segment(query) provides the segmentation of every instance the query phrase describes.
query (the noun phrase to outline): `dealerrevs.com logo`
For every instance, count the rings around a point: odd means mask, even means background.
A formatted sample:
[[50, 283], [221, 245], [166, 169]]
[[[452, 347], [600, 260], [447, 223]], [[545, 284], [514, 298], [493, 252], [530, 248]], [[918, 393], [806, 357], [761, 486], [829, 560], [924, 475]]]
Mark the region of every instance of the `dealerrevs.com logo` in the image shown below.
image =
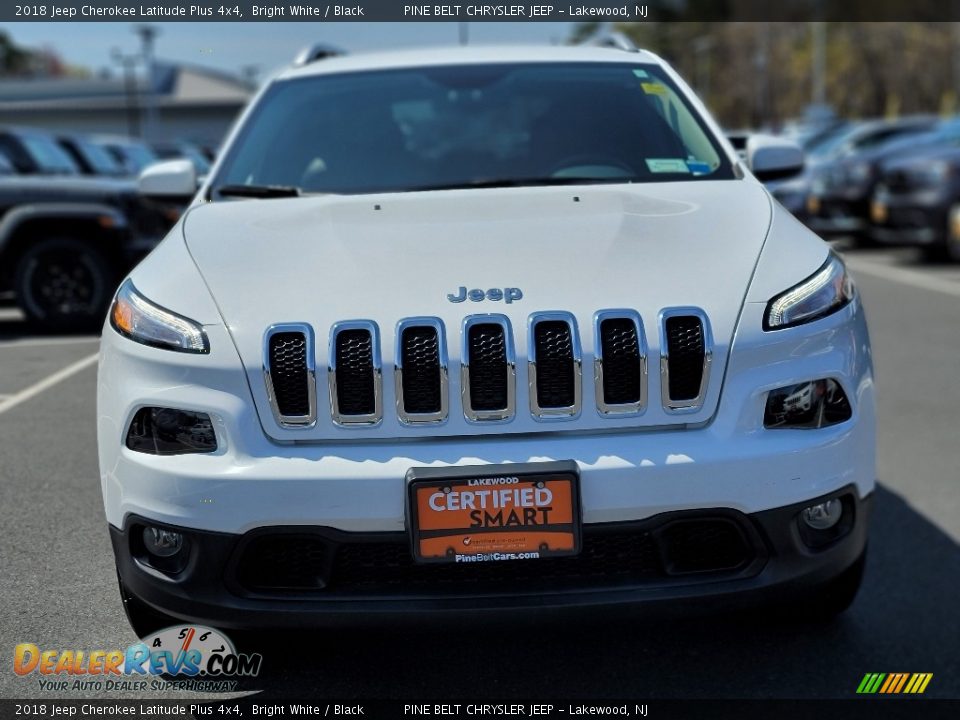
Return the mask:
[[166, 628], [123, 650], [74, 650], [42, 649], [34, 643], [19, 643], [14, 650], [14, 672], [21, 677], [38, 676], [39, 689], [50, 691], [86, 690], [91, 691], [142, 691], [150, 689], [164, 690], [174, 686], [199, 690], [232, 690], [237, 686], [236, 677], [253, 677], [260, 674], [262, 655], [238, 653], [230, 640], [218, 630], [198, 625], [184, 625]]

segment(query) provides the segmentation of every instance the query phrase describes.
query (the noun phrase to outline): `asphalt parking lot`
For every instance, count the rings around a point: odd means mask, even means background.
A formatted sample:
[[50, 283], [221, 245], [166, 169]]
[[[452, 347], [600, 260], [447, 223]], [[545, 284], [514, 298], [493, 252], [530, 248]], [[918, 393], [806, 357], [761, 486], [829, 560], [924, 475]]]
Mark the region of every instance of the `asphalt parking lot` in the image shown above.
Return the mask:
[[[826, 627], [724, 616], [655, 623], [608, 620], [495, 630], [469, 626], [439, 630], [313, 634], [277, 637], [265, 647], [263, 673], [242, 686], [270, 697], [315, 695], [364, 698], [520, 698], [793, 697], [851, 697], [866, 672], [933, 672], [926, 697], [960, 697], [960, 613], [960, 438], [957, 421], [960, 391], [960, 266], [921, 265], [908, 251], [849, 251], [847, 256], [867, 306], [873, 338], [879, 395], [879, 480], [866, 578], [860, 595], [849, 613]], [[4, 581], [0, 586], [0, 698], [45, 697], [34, 678], [15, 677], [9, 661], [15, 644], [29, 641], [48, 648], [121, 649], [136, 641], [121, 608], [100, 496], [95, 438], [96, 337], [53, 336], [35, 333], [12, 308], [0, 306], [0, 557]]]

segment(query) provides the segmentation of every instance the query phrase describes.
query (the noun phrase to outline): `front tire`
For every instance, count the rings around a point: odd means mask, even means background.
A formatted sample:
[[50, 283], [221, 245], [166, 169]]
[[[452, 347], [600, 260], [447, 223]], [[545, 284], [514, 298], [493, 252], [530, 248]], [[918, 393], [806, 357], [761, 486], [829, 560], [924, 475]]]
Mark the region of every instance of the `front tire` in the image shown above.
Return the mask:
[[43, 239], [30, 244], [20, 257], [15, 271], [14, 286], [18, 304], [31, 321], [46, 328], [58, 330], [78, 329], [87, 330], [98, 328], [102, 322], [114, 288], [114, 274], [108, 260], [98, 249], [75, 239], [57, 237]]

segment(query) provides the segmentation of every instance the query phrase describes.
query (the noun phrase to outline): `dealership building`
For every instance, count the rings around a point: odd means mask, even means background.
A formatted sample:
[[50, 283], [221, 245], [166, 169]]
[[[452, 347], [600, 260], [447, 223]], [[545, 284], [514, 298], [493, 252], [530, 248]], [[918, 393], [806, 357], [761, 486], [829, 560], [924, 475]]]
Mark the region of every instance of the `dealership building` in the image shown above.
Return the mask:
[[0, 79], [0, 125], [26, 126], [68, 132], [120, 134], [145, 137], [152, 141], [187, 140], [209, 147], [218, 146], [228, 128], [254, 92], [253, 84], [235, 76], [200, 66], [156, 62], [151, 78], [95, 77], [90, 78], [66, 77]]

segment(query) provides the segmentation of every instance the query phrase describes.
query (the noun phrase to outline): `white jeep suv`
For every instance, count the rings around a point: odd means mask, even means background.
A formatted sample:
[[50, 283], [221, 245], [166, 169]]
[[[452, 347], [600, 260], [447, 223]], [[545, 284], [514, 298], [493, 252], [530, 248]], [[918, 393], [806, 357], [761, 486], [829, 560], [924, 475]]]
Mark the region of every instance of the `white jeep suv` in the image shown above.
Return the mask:
[[[872, 361], [863, 308], [841, 259], [776, 203], [757, 178], [798, 169], [797, 149], [772, 139], [751, 141], [742, 161], [686, 84], [654, 54], [613, 49], [555, 47], [421, 51], [304, 61], [273, 79], [246, 111], [190, 207], [168, 237], [121, 285], [104, 328], [98, 392], [99, 453], [103, 496], [124, 599], [135, 628], [168, 616], [223, 627], [296, 627], [409, 616], [589, 606], [678, 604], [701, 599], [835, 613], [849, 605], [861, 580], [875, 471]], [[197, 189], [190, 167], [176, 161], [149, 169], [140, 180], [147, 193], [173, 195]]]

